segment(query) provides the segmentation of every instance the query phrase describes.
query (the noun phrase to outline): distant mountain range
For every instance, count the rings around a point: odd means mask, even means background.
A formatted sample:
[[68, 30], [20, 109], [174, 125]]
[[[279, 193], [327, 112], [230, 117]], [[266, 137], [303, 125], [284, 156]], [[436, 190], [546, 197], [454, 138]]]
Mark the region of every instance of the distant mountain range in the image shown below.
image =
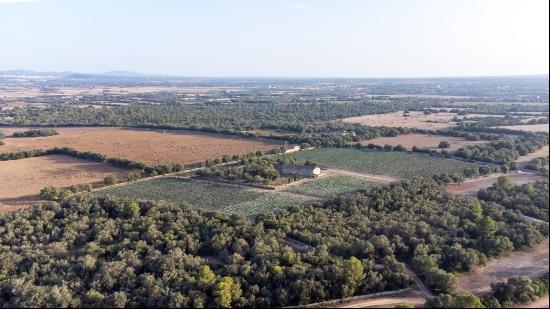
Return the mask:
[[20, 69], [18, 70], [10, 70], [0, 71], [0, 76], [19, 76], [24, 77], [33, 76], [48, 77], [46, 76], [55, 77], [79, 78], [102, 77], [146, 77], [147, 75], [135, 72], [129, 71], [111, 71], [103, 73], [89, 73], [67, 72], [38, 71], [30, 70], [26, 70]]

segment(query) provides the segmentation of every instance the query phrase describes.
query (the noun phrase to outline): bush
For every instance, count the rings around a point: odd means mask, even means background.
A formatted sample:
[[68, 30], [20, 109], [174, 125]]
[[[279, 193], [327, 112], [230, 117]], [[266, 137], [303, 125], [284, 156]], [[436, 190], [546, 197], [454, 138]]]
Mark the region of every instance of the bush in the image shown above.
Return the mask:
[[109, 175], [104, 178], [104, 184], [107, 186], [116, 184], [117, 180], [115, 176], [111, 175]]

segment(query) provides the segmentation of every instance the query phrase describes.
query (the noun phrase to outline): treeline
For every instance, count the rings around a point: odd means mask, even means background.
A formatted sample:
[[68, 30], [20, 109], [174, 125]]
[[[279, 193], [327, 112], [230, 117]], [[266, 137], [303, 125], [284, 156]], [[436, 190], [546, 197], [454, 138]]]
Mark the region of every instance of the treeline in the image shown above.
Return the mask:
[[[503, 117], [465, 117], [459, 125], [466, 127], [490, 127], [501, 126], [524, 125], [547, 124], [549, 120], [547, 117], [535, 118], [529, 120], [524, 122], [523, 118], [516, 115], [512, 115], [508, 114]], [[475, 121], [473, 122], [463, 122], [465, 121]], [[530, 116], [533, 117], [533, 115]]]
[[48, 128], [44, 128], [42, 129], [33, 129], [25, 131], [18, 131], [13, 133], [13, 137], [40, 137], [51, 136], [59, 134], [55, 129]]
[[548, 273], [539, 279], [533, 279], [523, 276], [517, 276], [511, 277], [505, 282], [496, 282], [491, 285], [491, 295], [480, 297], [470, 294], [443, 294], [428, 299], [425, 305], [426, 308], [503, 308], [512, 307], [516, 305], [528, 304], [547, 294], [549, 290], [549, 278]]
[[406, 273], [404, 265], [390, 256], [375, 260], [371, 258], [343, 258], [330, 255], [326, 247], [322, 246], [302, 252], [295, 252], [283, 242], [284, 233], [265, 228], [244, 217], [201, 212], [182, 205], [174, 205], [158, 202], [136, 202], [110, 198], [98, 199], [87, 196], [78, 196], [59, 203], [52, 202], [0, 216], [0, 306], [7, 307], [285, 307], [408, 287], [412, 281]]
[[476, 199], [462, 197], [450, 194], [431, 180], [419, 178], [414, 180], [395, 183], [340, 197], [323, 205], [291, 208], [283, 213], [261, 215], [257, 220], [265, 226], [278, 231], [312, 246], [327, 246], [329, 252], [338, 256], [347, 257], [353, 256], [372, 259], [379, 261], [387, 257], [394, 257], [401, 261], [409, 261], [430, 289], [438, 293], [448, 293], [453, 290], [455, 280], [453, 272], [467, 272], [484, 263], [488, 258], [495, 257], [510, 251], [525, 249], [543, 240], [548, 234], [548, 227], [532, 225], [526, 222], [518, 215], [492, 203], [480, 202]]
[[92, 191], [92, 184], [76, 184], [78, 185], [73, 185], [67, 188], [63, 188], [52, 186], [48, 186], [44, 188], [40, 191], [40, 196], [45, 199], [50, 200], [59, 201], [64, 199], [75, 193], [90, 192]]
[[131, 126], [166, 127], [217, 132], [224, 131], [233, 131], [237, 132], [263, 128], [270, 129], [279, 129], [297, 132], [303, 132], [311, 125], [320, 122], [355, 116], [393, 112], [413, 107], [420, 108], [426, 104], [392, 100], [388, 102], [369, 101], [359, 102], [342, 102], [336, 105], [330, 102], [281, 104], [273, 103], [215, 103], [203, 102], [199, 104], [177, 103], [158, 105], [148, 105], [114, 106], [109, 108], [93, 109], [87, 109], [67, 107], [55, 107], [39, 110], [35, 109], [15, 110], [12, 115], [14, 120], [2, 120], [2, 124], [11, 125], [61, 126]]
[[509, 209], [519, 211], [525, 215], [537, 218], [541, 220], [548, 221], [549, 215], [549, 183], [548, 178], [533, 183], [529, 183], [521, 185], [517, 185], [508, 177], [503, 176], [498, 178], [498, 181], [489, 188], [480, 190], [477, 195], [480, 200], [488, 201], [497, 203]]
[[485, 162], [503, 165], [510, 169], [517, 169], [516, 160], [520, 157], [536, 151], [547, 145], [548, 145], [548, 135], [542, 134], [527, 134], [529, 135], [517, 136], [506, 136], [488, 143], [468, 146], [459, 149], [455, 154], [455, 156], [470, 160], [480, 161]]
[[253, 157], [246, 159], [241, 159], [237, 164], [225, 166], [208, 168], [197, 171], [197, 175], [201, 177], [221, 179], [231, 181], [241, 181], [249, 183], [255, 183], [268, 184], [280, 177], [280, 175], [277, 162], [269, 158]]
[[97, 162], [108, 163], [114, 166], [126, 169], [130, 169], [142, 171], [149, 176], [154, 176], [174, 172], [182, 171], [184, 167], [182, 164], [172, 163], [174, 164], [165, 164], [152, 167], [148, 166], [143, 163], [130, 160], [124, 158], [108, 157], [99, 153], [89, 152], [83, 152], [67, 147], [56, 147], [50, 149], [42, 150], [38, 149], [5, 153], [0, 153], [0, 161], [14, 160], [51, 155], [66, 155], [81, 159]]

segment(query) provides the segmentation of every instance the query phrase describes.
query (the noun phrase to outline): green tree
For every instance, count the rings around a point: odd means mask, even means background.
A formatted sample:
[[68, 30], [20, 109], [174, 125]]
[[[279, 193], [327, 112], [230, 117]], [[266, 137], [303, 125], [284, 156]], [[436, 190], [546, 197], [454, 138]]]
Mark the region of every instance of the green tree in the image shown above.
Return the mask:
[[221, 307], [226, 308], [231, 307], [231, 303], [242, 295], [242, 291], [239, 283], [234, 281], [232, 277], [223, 277], [216, 285], [213, 293], [214, 297], [215, 303]]
[[354, 294], [357, 288], [361, 282], [365, 277], [363, 264], [360, 260], [353, 256], [348, 259], [348, 260], [344, 261], [343, 268], [343, 274], [345, 281], [345, 283], [343, 287], [343, 291], [344, 297], [350, 296]]

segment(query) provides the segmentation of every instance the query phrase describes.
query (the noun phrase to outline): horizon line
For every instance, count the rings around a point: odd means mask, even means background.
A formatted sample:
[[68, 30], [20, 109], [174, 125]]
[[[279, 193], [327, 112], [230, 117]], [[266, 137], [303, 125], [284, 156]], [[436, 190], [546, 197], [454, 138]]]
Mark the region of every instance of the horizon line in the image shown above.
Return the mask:
[[237, 78], [260, 79], [410, 79], [465, 78], [491, 78], [514, 77], [534, 77], [538, 76], [545, 77], [550, 77], [550, 72], [542, 73], [510, 74], [494, 74], [450, 75], [404, 75], [382, 76], [347, 76], [299, 75], [211, 75], [189, 75], [154, 73], [144, 73], [128, 70], [112, 70], [101, 72], [89, 72], [66, 70], [59, 71], [47, 70], [42, 71], [29, 69], [6, 69], [0, 71], [0, 74], [10, 71], [28, 71], [41, 74], [49, 73], [60, 74], [65, 74], [104, 75], [115, 73], [130, 73], [127, 75], [111, 75], [111, 77], [132, 77], [136, 78], [143, 77], [185, 78], [222, 78], [233, 79]]

